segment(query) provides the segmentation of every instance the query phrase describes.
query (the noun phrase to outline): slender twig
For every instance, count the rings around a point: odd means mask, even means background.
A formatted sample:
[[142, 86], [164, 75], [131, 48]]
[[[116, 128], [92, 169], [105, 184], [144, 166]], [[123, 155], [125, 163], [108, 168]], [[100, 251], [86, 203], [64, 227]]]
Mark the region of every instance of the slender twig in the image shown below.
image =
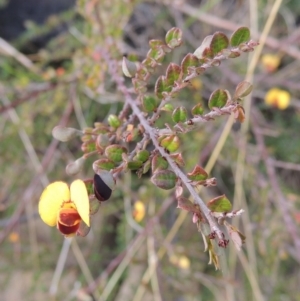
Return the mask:
[[[281, 160], [276, 160], [272, 158], [267, 159], [269, 160], [268, 164], [270, 164], [275, 167], [284, 169], [300, 171], [300, 164], [293, 163], [289, 162], [279, 161]], [[263, 134], [261, 131], [259, 132]]]
[[[31, 181], [27, 189], [23, 192], [23, 197], [17, 208], [16, 208], [7, 225], [0, 234], [0, 244], [1, 244], [19, 220], [21, 215], [23, 212], [28, 202], [32, 201], [35, 192], [37, 187], [39, 186], [41, 173], [42, 175], [45, 169], [49, 166], [59, 142], [55, 139], [53, 139], [46, 152], [41, 162], [42, 168]], [[73, 109], [72, 103], [69, 103], [61, 119], [60, 125], [66, 125], [68, 119]]]
[[[150, 229], [147, 239], [148, 259], [148, 267], [152, 270], [153, 270], [151, 279], [151, 283], [153, 294], [153, 300], [156, 301], [162, 301], [162, 297], [160, 289], [158, 277], [157, 272], [158, 258], [157, 253], [155, 249], [154, 227]], [[151, 216], [155, 216], [155, 202], [151, 201], [153, 202], [149, 202], [149, 215]]]
[[49, 291], [50, 295], [55, 296], [57, 292], [58, 284], [60, 280], [64, 267], [69, 251], [71, 244], [72, 239], [70, 238], [66, 239], [64, 239], [62, 248], [60, 253], [59, 258], [57, 262], [56, 267], [50, 286]]
[[[75, 238], [73, 238], [72, 241], [71, 247], [74, 255], [78, 263], [85, 278], [87, 283], [90, 283], [94, 281], [94, 279], [92, 275], [84, 257], [81, 251]], [[98, 290], [96, 290], [95, 294], [97, 298], [97, 300], [100, 296], [100, 294]]]
[[70, 90], [69, 94], [72, 102], [73, 102], [74, 109], [76, 117], [81, 129], [87, 128], [87, 124], [84, 116], [80, 102], [80, 101], [76, 92], [76, 84], [74, 83], [73, 82], [70, 86]]
[[6, 41], [0, 37], [0, 53], [10, 56], [14, 58], [21, 64], [33, 73], [38, 74], [40, 73], [40, 71], [37, 66], [33, 64], [31, 60], [28, 59], [25, 55], [20, 52], [10, 44]]
[[[67, 85], [77, 80], [77, 76], [75, 75], [76, 76], [70, 78], [69, 80], [58, 82], [53, 83], [49, 83], [35, 84], [35, 88], [30, 91], [26, 93], [28, 94], [24, 96], [13, 100], [8, 104], [0, 107], [0, 114], [10, 109], [15, 108], [25, 102], [33, 100], [41, 94], [55, 89], [60, 85]], [[2, 91], [0, 92], [4, 93], [6, 92]], [[21, 93], [24, 94], [24, 91]]]
[[[253, 131], [261, 153], [262, 159], [265, 164], [267, 173], [272, 187], [273, 194], [277, 202], [278, 207], [282, 215], [283, 220], [293, 240], [294, 246], [297, 251], [293, 253], [296, 260], [300, 263], [300, 240], [297, 228], [288, 209], [286, 200], [281, 190], [277, 179], [275, 167], [272, 163], [272, 159], [270, 160], [267, 149], [265, 145], [263, 135], [256, 129], [258, 128], [256, 123], [252, 121], [253, 127]], [[255, 122], [255, 114], [253, 114], [252, 117]]]

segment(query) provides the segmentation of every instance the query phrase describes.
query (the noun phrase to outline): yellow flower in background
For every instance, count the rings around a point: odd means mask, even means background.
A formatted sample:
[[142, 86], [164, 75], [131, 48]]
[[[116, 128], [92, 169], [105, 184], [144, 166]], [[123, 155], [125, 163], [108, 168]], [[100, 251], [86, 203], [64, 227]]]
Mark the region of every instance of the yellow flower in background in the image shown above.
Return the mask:
[[267, 71], [271, 73], [272, 72], [276, 71], [280, 63], [281, 59], [281, 58], [279, 55], [275, 54], [266, 54], [262, 56], [261, 61], [263, 66]]
[[90, 219], [89, 215], [90, 211], [90, 206], [89, 199], [85, 183], [81, 180], [74, 180], [69, 188], [67, 184], [63, 182], [55, 182], [48, 185], [44, 190], [40, 198], [39, 205], [39, 213], [43, 221], [48, 225], [52, 227], [56, 225], [60, 232], [66, 236], [71, 236], [75, 235], [79, 228], [81, 221], [82, 221], [90, 228]]
[[187, 256], [183, 255], [174, 255], [174, 254], [170, 256], [169, 259], [172, 264], [180, 268], [185, 270], [189, 269], [191, 264], [189, 258]]
[[145, 207], [144, 203], [140, 201], [136, 201], [134, 205], [133, 214], [133, 216], [136, 222], [138, 222], [142, 221], [145, 215], [146, 210]]
[[289, 106], [290, 102], [290, 94], [286, 91], [276, 88], [272, 88], [266, 93], [265, 98], [265, 102], [268, 106], [269, 105], [279, 108], [280, 110], [284, 110], [285, 109]]

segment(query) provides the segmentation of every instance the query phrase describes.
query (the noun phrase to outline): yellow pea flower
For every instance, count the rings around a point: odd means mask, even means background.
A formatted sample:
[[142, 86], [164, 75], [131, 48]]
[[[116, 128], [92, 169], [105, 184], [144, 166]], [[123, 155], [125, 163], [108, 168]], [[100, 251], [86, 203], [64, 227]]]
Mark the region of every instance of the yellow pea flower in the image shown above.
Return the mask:
[[140, 201], [136, 201], [134, 205], [133, 216], [135, 220], [135, 221], [139, 222], [142, 221], [145, 215], [145, 211], [146, 211], [144, 203]]
[[63, 182], [55, 182], [48, 185], [44, 190], [40, 198], [39, 205], [39, 213], [43, 221], [48, 225], [52, 227], [56, 225], [59, 231], [66, 236], [72, 236], [76, 234], [79, 229], [82, 220], [90, 228], [90, 219], [89, 215], [90, 211], [90, 206], [89, 199], [85, 183], [81, 180], [75, 180], [69, 188], [67, 184]]
[[265, 102], [267, 105], [271, 105], [280, 109], [280, 110], [284, 110], [285, 109], [289, 106], [290, 102], [290, 96], [289, 92], [276, 88], [272, 88], [266, 93], [265, 98]]
[[281, 58], [279, 55], [275, 54], [266, 54], [262, 56], [261, 60], [262, 64], [266, 70], [267, 71], [271, 73], [272, 72], [276, 71], [280, 63], [281, 59]]
[[170, 256], [169, 259], [172, 264], [180, 268], [185, 270], [189, 269], [191, 264], [189, 258], [187, 256], [183, 255], [176, 255], [174, 254]]

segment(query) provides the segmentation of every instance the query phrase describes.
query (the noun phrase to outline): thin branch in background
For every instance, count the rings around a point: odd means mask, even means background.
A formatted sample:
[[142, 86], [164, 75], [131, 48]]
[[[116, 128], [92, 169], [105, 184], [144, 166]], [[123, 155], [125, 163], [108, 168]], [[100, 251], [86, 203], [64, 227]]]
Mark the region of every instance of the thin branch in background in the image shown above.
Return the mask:
[[[80, 249], [76, 240], [77, 239], [72, 239], [71, 247], [74, 255], [84, 276], [87, 283], [91, 283], [94, 282], [94, 279], [92, 275], [85, 259]], [[94, 294], [98, 300], [100, 298], [100, 294], [99, 290], [96, 290], [95, 289]]]
[[72, 241], [72, 239], [70, 238], [63, 240], [63, 244], [58, 260], [56, 264], [56, 268], [54, 272], [53, 276], [49, 289], [49, 293], [51, 296], [55, 296], [57, 293], [59, 281], [60, 281], [61, 277], [69, 251]]
[[[293, 163], [289, 162], [279, 161], [281, 160], [276, 160], [273, 158], [269, 157], [269, 162], [267, 163], [277, 168], [280, 168], [290, 170], [300, 171], [300, 164]], [[259, 133], [259, 130], [258, 131]]]
[[20, 52], [10, 44], [6, 41], [0, 37], [0, 53], [13, 57], [15, 59], [21, 64], [25, 67], [32, 72], [36, 74], [40, 74], [40, 71], [37, 66], [33, 64], [31, 60], [28, 59], [25, 55]]
[[[200, 21], [213, 26], [232, 31], [236, 30], [239, 27], [243, 25], [237, 24], [227, 20], [217, 17], [206, 12], [204, 14], [199, 8], [198, 10], [191, 6], [185, 3], [178, 5], [175, 3], [171, 3], [168, 5], [173, 5], [176, 9], [193, 17]], [[281, 51], [298, 60], [300, 59], [300, 52], [297, 47], [292, 46], [291, 43], [287, 45], [285, 39], [282, 41], [272, 37], [268, 36], [266, 38], [266, 45], [274, 49]], [[253, 32], [253, 36], [257, 39], [261, 39], [261, 34], [257, 32]]]
[[278, 208], [279, 208], [282, 215], [283, 220], [289, 233], [292, 237], [295, 250], [291, 255], [300, 263], [300, 238], [298, 228], [295, 224], [287, 205], [287, 201], [282, 192], [279, 184], [277, 179], [275, 167], [272, 163], [272, 159], [270, 160], [267, 149], [265, 145], [264, 138], [262, 134], [257, 130], [258, 126], [256, 122], [255, 110], [252, 115], [252, 126], [255, 137], [261, 154], [262, 160], [265, 165], [272, 189], [274, 197], [277, 201]]
[[[252, 108], [252, 99], [250, 94], [244, 99], [245, 121], [241, 124], [240, 145], [238, 150], [238, 154], [234, 179], [235, 186], [234, 191], [234, 203], [241, 207], [245, 207], [246, 201], [243, 197], [245, 196], [244, 187], [245, 164], [247, 152], [247, 144], [250, 121], [250, 112]], [[259, 61], [260, 56], [265, 45], [269, 34], [281, 4], [283, 0], [276, 0], [272, 6], [269, 14], [263, 26], [262, 33], [259, 39], [259, 44], [256, 50], [253, 54], [248, 63], [246, 77], [246, 81], [253, 82], [253, 75]], [[253, 266], [249, 266], [247, 271], [251, 271], [251, 273], [247, 273], [250, 283], [256, 284], [250, 280], [253, 274], [257, 279], [258, 273], [254, 264]], [[229, 258], [229, 262], [231, 263], [230, 268], [233, 272], [235, 269], [237, 254], [232, 252]], [[260, 297], [260, 301], [264, 299], [259, 285], [255, 285], [253, 288], [253, 292], [255, 296]], [[235, 292], [232, 287], [227, 289], [228, 297], [230, 300], [234, 300], [235, 296]], [[249, 256], [252, 256], [252, 261], [256, 263], [255, 253], [252, 246], [248, 244], [249, 250]], [[241, 221], [247, 222], [246, 218]], [[258, 25], [254, 24], [255, 28]], [[232, 271], [231, 275], [234, 276]], [[253, 19], [258, 19], [254, 17]]]
[[[59, 143], [57, 139], [53, 139], [46, 152], [42, 160], [41, 164], [42, 168], [37, 173], [23, 193], [23, 197], [19, 203], [19, 204], [10, 218], [10, 220], [6, 227], [0, 233], [0, 245], [18, 222], [28, 202], [31, 202], [34, 197], [37, 188], [41, 182], [40, 178], [41, 176], [50, 164]], [[62, 116], [61, 121], [61, 125], [66, 125], [69, 118], [73, 109], [72, 103], [69, 103], [65, 111]]]
[[[151, 285], [153, 293], [153, 300], [156, 301], [163, 301], [162, 296], [160, 288], [159, 283], [157, 272], [158, 259], [156, 250], [155, 249], [154, 227], [152, 227], [149, 232], [147, 238], [148, 260], [148, 266], [152, 272], [151, 283]], [[151, 216], [155, 216], [155, 203], [156, 202], [153, 201], [149, 202], [149, 215]]]
[[73, 104], [76, 117], [81, 129], [87, 128], [87, 124], [83, 113], [79, 98], [76, 91], [76, 86], [78, 86], [74, 83], [73, 82], [70, 86], [70, 97]]
[[[33, 100], [37, 97], [43, 93], [54, 90], [55, 89], [60, 85], [67, 85], [73, 82], [77, 81], [77, 76], [71, 76], [68, 80], [59, 82], [51, 83], [34, 84], [34, 88], [30, 88], [30, 91], [23, 91], [19, 94], [24, 94], [26, 95], [15, 99], [11, 101], [5, 105], [0, 107], [0, 114], [1, 114], [11, 109], [17, 108], [17, 107], [25, 102]], [[1, 93], [5, 94], [6, 92], [5, 91], [1, 91]]]
[[[166, 211], [173, 203], [173, 198], [168, 198], [164, 200], [164, 201], [155, 216], [148, 220], [146, 225], [142, 231], [136, 235], [134, 239], [129, 243], [127, 245], [126, 249], [121, 253], [113, 260], [109, 264], [107, 267], [95, 281], [89, 284], [88, 288], [85, 290], [89, 293], [92, 293], [98, 286], [102, 287], [106, 287], [106, 280], [110, 275], [123, 261], [125, 257], [129, 250], [132, 250], [133, 246], [135, 246], [141, 238], [146, 236], [147, 232], [152, 228], [154, 224]], [[106, 296], [110, 296], [111, 290], [110, 290], [106, 292]], [[123, 273], [118, 273], [119, 278]], [[113, 289], [112, 285], [111, 289]], [[129, 255], [132, 256], [134, 255]]]
[[[21, 140], [26, 150], [31, 163], [36, 173], [39, 173], [43, 168], [41, 164], [33, 146], [28, 135], [25, 130], [21, 127], [21, 123], [20, 119], [15, 110], [13, 108], [8, 111], [8, 115], [9, 115], [12, 122], [14, 124], [19, 128], [18, 132]], [[39, 265], [38, 247], [36, 229], [35, 220], [28, 217], [33, 216], [34, 211], [32, 202], [28, 202], [27, 206], [25, 208], [28, 219], [29, 235], [30, 244], [31, 248], [31, 253], [34, 264]], [[49, 183], [47, 176], [42, 172], [39, 178], [42, 185], [45, 186]], [[10, 101], [6, 97], [2, 97], [2, 101], [6, 106], [10, 104]]]

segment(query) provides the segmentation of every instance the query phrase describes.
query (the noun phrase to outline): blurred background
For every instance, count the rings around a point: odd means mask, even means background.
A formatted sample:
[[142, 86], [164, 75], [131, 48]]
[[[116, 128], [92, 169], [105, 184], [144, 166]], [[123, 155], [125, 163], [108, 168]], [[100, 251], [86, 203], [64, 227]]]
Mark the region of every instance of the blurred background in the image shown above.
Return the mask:
[[[275, 301], [300, 300], [300, 228], [300, 137], [299, 133], [300, 121], [300, 4], [298, 0], [196, 0], [182, 1], [86, 0], [0, 0], [0, 253], [0, 301], [16, 300], [156, 300], [192, 301], [197, 300], [270, 300]], [[224, 146], [218, 150], [215, 164], [210, 174], [218, 179], [218, 186], [201, 190], [201, 196], [206, 202], [217, 195], [226, 194], [236, 210], [243, 208], [246, 212], [234, 222], [248, 238], [240, 253], [231, 245], [219, 255], [225, 266], [223, 272], [215, 270], [204, 250], [202, 237], [193, 223], [191, 214], [182, 219], [173, 192], [161, 191], [151, 184], [149, 174], [138, 180], [135, 173], [127, 173], [118, 179], [117, 188], [109, 201], [102, 204], [99, 211], [93, 218], [91, 231], [86, 237], [67, 240], [54, 228], [48, 227], [41, 221], [37, 211], [39, 198], [45, 186], [52, 181], [72, 182], [76, 178], [86, 179], [93, 176], [92, 163], [95, 158], [88, 159], [82, 171], [75, 177], [68, 176], [65, 171], [66, 165], [82, 156], [80, 138], [64, 143], [56, 141], [51, 134], [53, 127], [59, 124], [81, 129], [106, 120], [109, 114], [116, 114], [122, 109], [123, 97], [117, 90], [107, 71], [107, 65], [97, 50], [103, 49], [121, 62], [123, 54], [132, 60], [143, 60], [149, 48], [148, 41], [152, 39], [163, 39], [166, 32], [175, 25], [183, 30], [183, 45], [167, 56], [157, 74], [163, 74], [168, 62], [180, 63], [186, 54], [195, 50], [206, 36], [220, 30], [229, 36], [240, 26], [249, 26], [252, 40], [260, 41], [260, 46], [254, 52], [223, 62], [220, 67], [211, 68], [198, 78], [173, 101], [175, 105], [183, 105], [190, 109], [200, 101], [206, 109], [210, 93], [217, 88], [227, 89], [233, 94], [237, 84], [246, 78], [254, 87], [251, 97], [245, 100], [246, 120], [243, 124], [235, 123], [226, 137], [223, 131], [228, 119], [224, 116], [203, 124], [201, 128], [184, 136], [181, 150], [186, 161], [185, 171], [190, 171], [196, 162], [205, 168], [221, 138], [226, 140]], [[150, 80], [149, 90], [153, 89], [156, 77]], [[170, 117], [165, 115], [165, 122], [170, 122]]]

